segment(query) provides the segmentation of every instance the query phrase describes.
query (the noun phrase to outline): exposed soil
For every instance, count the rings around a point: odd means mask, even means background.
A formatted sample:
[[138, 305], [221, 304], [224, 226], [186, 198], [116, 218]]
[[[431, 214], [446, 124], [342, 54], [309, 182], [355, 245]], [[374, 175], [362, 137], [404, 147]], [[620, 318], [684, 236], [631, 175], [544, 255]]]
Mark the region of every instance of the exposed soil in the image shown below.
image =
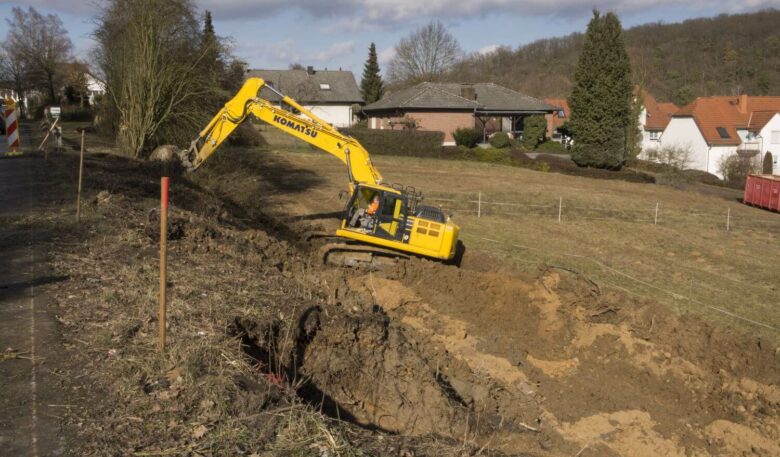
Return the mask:
[[[171, 296], [168, 348], [164, 356], [156, 355], [156, 239], [148, 211], [156, 206], [157, 178], [155, 166], [109, 157], [88, 160], [90, 206], [85, 211], [85, 224], [73, 229], [72, 241], [51, 244], [52, 262], [72, 279], [50, 287], [60, 306], [64, 337], [89, 373], [69, 372], [71, 379], [105, 395], [100, 405], [79, 410], [70, 420], [84, 439], [74, 454], [95, 455], [158, 452], [191, 455], [356, 455], [422, 455], [633, 456], [780, 455], [780, 354], [766, 341], [613, 292], [569, 271], [543, 267], [536, 276], [517, 273], [478, 251], [468, 251], [461, 268], [416, 258], [381, 273], [323, 267], [311, 248], [297, 241], [305, 222], [291, 226], [220, 197], [184, 177], [175, 177], [171, 216], [178, 238], [170, 242]], [[65, 157], [58, 163], [64, 177], [72, 163]]]

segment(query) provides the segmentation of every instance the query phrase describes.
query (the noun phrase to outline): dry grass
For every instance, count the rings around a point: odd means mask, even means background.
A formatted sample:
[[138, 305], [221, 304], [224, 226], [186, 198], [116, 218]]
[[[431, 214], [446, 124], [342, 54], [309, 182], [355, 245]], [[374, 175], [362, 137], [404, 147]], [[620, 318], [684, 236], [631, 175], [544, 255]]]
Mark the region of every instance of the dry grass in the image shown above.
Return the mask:
[[[488, 252], [529, 272], [544, 264], [554, 264], [581, 271], [602, 284], [665, 303], [681, 311], [690, 311], [778, 338], [778, 332], [733, 318], [713, 307], [780, 328], [780, 312], [776, 308], [778, 282], [776, 260], [780, 255], [780, 215], [740, 204], [738, 191], [687, 183], [684, 188], [583, 178], [480, 163], [380, 156], [373, 158], [387, 182], [401, 182], [423, 190], [431, 203], [441, 204], [461, 226], [461, 237], [468, 249]], [[325, 153], [296, 152], [227, 152], [219, 160], [232, 160], [239, 157], [263, 177], [266, 164], [284, 164], [296, 173], [274, 178], [293, 190], [300, 175], [320, 177], [322, 181], [305, 183], [306, 192], [281, 192], [274, 195], [266, 209], [281, 219], [340, 210], [343, 204], [335, 197], [345, 184], [345, 166]], [[482, 217], [476, 217], [477, 194], [482, 192]], [[562, 223], [557, 222], [559, 198], [563, 198]], [[654, 224], [656, 202], [659, 206], [658, 226]], [[726, 231], [727, 212], [731, 213], [730, 231]], [[516, 205], [498, 205], [483, 202], [502, 202]], [[314, 223], [328, 224], [334, 221], [321, 220]], [[257, 191], [267, 190], [259, 182]]]

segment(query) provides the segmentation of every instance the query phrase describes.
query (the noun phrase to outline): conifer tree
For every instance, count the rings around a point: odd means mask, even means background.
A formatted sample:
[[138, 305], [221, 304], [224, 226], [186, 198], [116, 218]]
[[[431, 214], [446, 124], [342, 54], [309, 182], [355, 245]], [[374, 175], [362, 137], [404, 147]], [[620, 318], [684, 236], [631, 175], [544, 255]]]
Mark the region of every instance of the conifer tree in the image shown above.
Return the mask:
[[369, 52], [367, 60], [364, 67], [361, 84], [361, 91], [364, 101], [368, 104], [372, 103], [381, 99], [384, 93], [384, 88], [382, 79], [380, 75], [380, 71], [375, 44], [372, 42], [369, 48]]
[[575, 83], [570, 100], [572, 112], [570, 123], [574, 136], [572, 159], [580, 166], [614, 169], [619, 169], [631, 155], [631, 141], [635, 138], [631, 131], [632, 101], [632, 88], [630, 63], [624, 44], [622, 27], [617, 16], [611, 12], [604, 15], [595, 10], [588, 26], [583, 46], [575, 73]]

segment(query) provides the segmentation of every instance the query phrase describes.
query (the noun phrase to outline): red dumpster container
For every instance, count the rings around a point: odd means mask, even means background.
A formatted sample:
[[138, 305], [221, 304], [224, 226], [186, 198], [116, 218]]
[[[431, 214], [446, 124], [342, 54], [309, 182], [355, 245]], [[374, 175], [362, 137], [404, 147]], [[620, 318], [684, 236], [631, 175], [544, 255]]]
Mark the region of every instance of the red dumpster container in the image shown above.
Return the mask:
[[780, 211], [780, 176], [770, 175], [749, 175], [746, 181], [746, 185], [743, 200], [744, 203], [775, 211]]

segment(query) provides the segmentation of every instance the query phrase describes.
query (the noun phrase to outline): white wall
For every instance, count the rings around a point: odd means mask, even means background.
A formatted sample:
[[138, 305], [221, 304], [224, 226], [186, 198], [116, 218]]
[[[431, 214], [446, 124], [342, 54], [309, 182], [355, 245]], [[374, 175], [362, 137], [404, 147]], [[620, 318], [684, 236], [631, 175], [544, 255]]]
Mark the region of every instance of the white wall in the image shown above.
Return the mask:
[[352, 125], [352, 112], [351, 105], [305, 105], [303, 106], [317, 116], [336, 127], [348, 127]]
[[780, 143], [772, 143], [772, 131], [780, 132], [780, 114], [775, 114], [773, 118], [769, 121], [759, 133], [760, 138], [762, 142], [761, 157], [762, 161], [765, 152], [770, 151], [773, 157], [773, 174], [780, 175]]
[[672, 118], [665, 130], [662, 137], [661, 146], [690, 148], [691, 152], [691, 161], [687, 168], [707, 171], [711, 173], [717, 174], [717, 165], [713, 169], [710, 165], [711, 161], [708, 156], [710, 155], [710, 148], [703, 137], [698, 127], [692, 118]]

